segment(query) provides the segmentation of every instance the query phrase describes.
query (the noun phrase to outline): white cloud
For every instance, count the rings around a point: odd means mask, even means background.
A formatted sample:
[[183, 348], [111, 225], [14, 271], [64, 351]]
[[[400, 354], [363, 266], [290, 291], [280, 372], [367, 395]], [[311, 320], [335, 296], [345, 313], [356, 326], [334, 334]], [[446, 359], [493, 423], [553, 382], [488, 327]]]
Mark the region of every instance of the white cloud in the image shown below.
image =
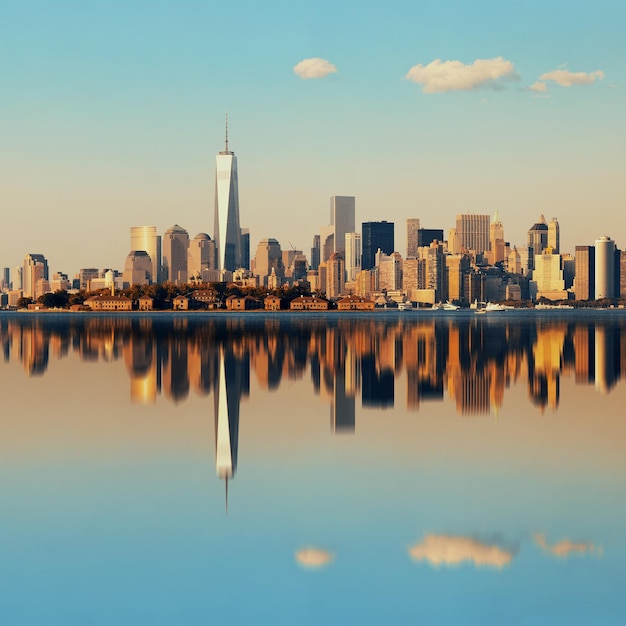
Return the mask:
[[527, 88], [529, 89], [529, 90], [537, 92], [544, 93], [547, 91], [547, 86], [545, 83], [540, 81], [536, 81], [534, 84]]
[[293, 69], [294, 73], [304, 79], [314, 79], [323, 78], [338, 71], [335, 65], [324, 59], [315, 57], [300, 61]]
[[596, 548], [593, 543], [587, 542], [574, 542], [568, 539], [563, 540], [551, 545], [547, 543], [545, 535], [537, 533], [534, 538], [535, 543], [539, 546], [546, 552], [561, 558], [566, 558], [575, 553], [581, 554], [598, 552], [601, 553], [601, 549]]
[[412, 559], [418, 561], [425, 560], [435, 566], [446, 565], [444, 566], [459, 565], [467, 560], [477, 566], [488, 566], [501, 568], [510, 563], [513, 557], [513, 552], [494, 544], [488, 544], [471, 537], [428, 534], [422, 542], [409, 548], [409, 554]]
[[322, 568], [330, 563], [334, 560], [334, 556], [330, 551], [312, 547], [307, 547], [302, 549], [301, 549], [295, 553], [295, 558], [298, 563], [305, 568], [316, 569]]
[[569, 87], [573, 85], [582, 85], [595, 83], [596, 79], [601, 80], [604, 78], [604, 71], [598, 70], [589, 73], [581, 72], [572, 72], [566, 69], [558, 69], [543, 74], [539, 77], [541, 81], [553, 81], [564, 87]]
[[517, 77], [513, 63], [501, 57], [490, 59], [478, 59], [467, 66], [460, 61], [443, 61], [436, 59], [427, 65], [415, 65], [406, 74], [405, 78], [423, 86], [423, 93], [436, 93], [440, 92], [477, 89], [482, 86], [499, 86], [495, 81], [502, 79], [513, 79]]

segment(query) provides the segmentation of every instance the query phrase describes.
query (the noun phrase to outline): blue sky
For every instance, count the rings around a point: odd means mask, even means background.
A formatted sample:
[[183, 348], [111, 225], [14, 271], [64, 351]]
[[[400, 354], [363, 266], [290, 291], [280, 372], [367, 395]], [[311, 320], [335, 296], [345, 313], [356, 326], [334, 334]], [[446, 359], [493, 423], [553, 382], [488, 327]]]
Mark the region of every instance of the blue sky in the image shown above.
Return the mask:
[[[419, 217], [425, 227], [450, 229], [458, 212], [501, 213], [507, 240], [523, 246], [527, 229], [542, 214], [558, 217], [565, 250], [607, 234], [626, 247], [626, 229], [621, 215], [626, 197], [624, 137], [626, 5], [617, 0], [594, 2], [321, 2], [53, 2], [0, 0], [0, 189], [4, 227], [0, 232], [0, 266], [16, 266], [28, 251], [46, 254], [52, 269], [74, 273], [81, 267], [123, 267], [131, 225], [156, 224], [161, 233], [177, 222], [194, 235], [202, 230], [212, 235], [215, 155], [223, 146], [224, 114], [229, 112], [231, 147], [239, 158], [241, 223], [251, 229], [252, 245], [269, 235], [308, 251], [313, 235], [328, 221], [330, 195], [356, 195], [357, 222], [379, 219], [396, 221], [396, 249], [405, 253], [404, 224], [407, 217]], [[337, 69], [325, 77], [304, 79], [293, 73], [299, 61], [322, 58]], [[428, 93], [434, 60], [459, 62], [444, 68], [456, 73], [438, 93]], [[486, 83], [474, 63], [482, 58], [490, 70], [510, 69]], [[540, 76], [562, 69], [560, 83]], [[421, 83], [404, 78], [417, 65]], [[578, 84], [564, 86], [571, 72]], [[528, 90], [539, 81], [544, 91]]]

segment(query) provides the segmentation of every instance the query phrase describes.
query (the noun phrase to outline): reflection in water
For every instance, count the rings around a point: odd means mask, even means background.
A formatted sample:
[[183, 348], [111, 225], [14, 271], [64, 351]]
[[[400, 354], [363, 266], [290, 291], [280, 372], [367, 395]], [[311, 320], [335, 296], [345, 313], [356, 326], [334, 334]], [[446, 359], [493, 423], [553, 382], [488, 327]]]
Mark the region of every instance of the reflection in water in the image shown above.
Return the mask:
[[554, 544], [549, 545], [544, 534], [537, 533], [534, 538], [537, 545], [545, 552], [554, 556], [562, 558], [566, 558], [573, 554], [597, 553], [601, 555], [601, 548], [596, 548], [592, 542], [575, 542], [568, 539], [560, 541]]
[[[500, 409], [507, 387], [526, 378], [530, 402], [541, 408], [558, 409], [561, 375], [574, 375], [576, 384], [594, 384], [599, 391], [608, 394], [626, 372], [625, 318], [621, 315], [584, 314], [547, 319], [519, 313], [492, 318], [459, 315], [437, 318], [425, 315], [325, 316], [187, 316], [62, 316], [4, 315], [0, 318], [0, 343], [5, 362], [17, 354], [28, 376], [43, 375], [51, 355], [60, 359], [73, 349], [83, 361], [124, 359], [130, 378], [130, 395], [133, 402], [154, 403], [160, 394], [176, 403], [184, 401], [192, 389], [201, 396], [213, 393], [226, 397], [226, 404], [235, 416], [238, 398], [248, 393], [251, 369], [261, 389], [276, 390], [284, 379], [298, 380], [308, 373], [315, 390], [329, 401], [331, 432], [355, 432], [357, 396], [364, 408], [393, 408], [400, 379], [406, 377], [406, 408], [418, 411], [421, 403], [443, 400], [446, 390], [461, 416], [481, 416]], [[226, 391], [218, 393], [223, 378]]]

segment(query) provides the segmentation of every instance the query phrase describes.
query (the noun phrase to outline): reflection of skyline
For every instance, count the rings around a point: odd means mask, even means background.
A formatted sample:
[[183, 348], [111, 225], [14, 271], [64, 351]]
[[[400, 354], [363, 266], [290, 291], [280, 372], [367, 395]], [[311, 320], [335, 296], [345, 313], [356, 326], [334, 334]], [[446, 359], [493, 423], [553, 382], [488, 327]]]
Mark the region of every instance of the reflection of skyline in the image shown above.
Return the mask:
[[[416, 411], [425, 402], [444, 399], [446, 394], [455, 404], [459, 415], [476, 416], [498, 413], [510, 384], [526, 379], [529, 400], [541, 410], [558, 409], [562, 376], [572, 376], [577, 384], [593, 384], [600, 393], [609, 393], [626, 374], [626, 336], [623, 319], [501, 317], [497, 320], [489, 318], [415, 316], [323, 317], [211, 317], [147, 317], [131, 316], [73, 317], [7, 316], [0, 318], [0, 345], [5, 362], [18, 359], [28, 376], [41, 376], [46, 372], [50, 359], [60, 359], [72, 351], [84, 362], [124, 360], [129, 375], [131, 401], [151, 405], [161, 396], [176, 403], [184, 402], [192, 390], [199, 395], [226, 396], [230, 411], [237, 411], [241, 395], [249, 393], [251, 371], [260, 389], [274, 391], [286, 380], [298, 380], [308, 375], [315, 390], [329, 404], [331, 431], [349, 433], [356, 430], [357, 397], [364, 409], [394, 407], [401, 377], [406, 380], [406, 409]], [[222, 394], [222, 367], [225, 387]]]

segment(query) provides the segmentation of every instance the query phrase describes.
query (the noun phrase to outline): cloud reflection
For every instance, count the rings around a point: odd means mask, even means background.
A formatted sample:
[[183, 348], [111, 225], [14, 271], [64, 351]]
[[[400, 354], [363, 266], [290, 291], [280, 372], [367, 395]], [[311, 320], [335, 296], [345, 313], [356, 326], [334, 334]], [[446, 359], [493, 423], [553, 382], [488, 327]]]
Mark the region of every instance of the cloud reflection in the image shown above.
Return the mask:
[[295, 553], [295, 558], [299, 565], [308, 569], [319, 569], [327, 566], [335, 559], [334, 554], [326, 550], [313, 547], [307, 547], [299, 550]]
[[568, 539], [562, 540], [552, 545], [548, 544], [544, 534], [538, 533], [534, 537], [535, 543], [545, 552], [560, 558], [567, 558], [572, 554], [601, 553], [601, 548], [596, 547], [592, 542], [574, 542]]
[[435, 567], [459, 565], [467, 561], [473, 563], [475, 567], [489, 566], [500, 569], [511, 562], [514, 553], [495, 544], [488, 544], [472, 537], [428, 534], [421, 542], [410, 547], [408, 551], [411, 558], [416, 561], [427, 561]]

